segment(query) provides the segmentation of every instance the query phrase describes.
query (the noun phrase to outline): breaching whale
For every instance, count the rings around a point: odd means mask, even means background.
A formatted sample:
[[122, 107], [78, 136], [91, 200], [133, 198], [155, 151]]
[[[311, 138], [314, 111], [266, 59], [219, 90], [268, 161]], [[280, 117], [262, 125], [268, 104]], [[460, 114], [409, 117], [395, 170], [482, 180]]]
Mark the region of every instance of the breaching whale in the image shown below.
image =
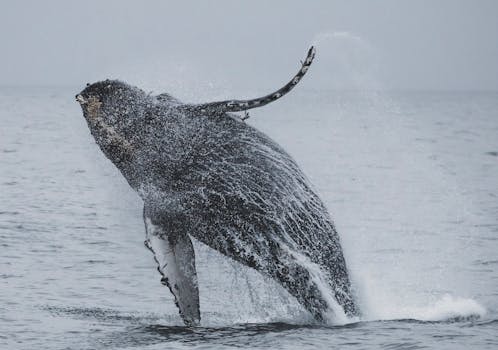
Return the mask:
[[223, 254], [276, 280], [320, 322], [325, 321], [329, 312], [339, 306], [349, 316], [358, 315], [339, 238], [328, 211], [292, 157], [266, 135], [247, 124], [244, 118], [232, 113], [262, 106], [278, 99], [290, 91], [306, 73], [314, 58], [315, 51], [312, 47], [297, 74], [284, 87], [264, 97], [247, 100], [233, 100], [200, 104], [185, 104], [168, 94], [154, 96], [118, 80], [105, 80], [89, 85], [76, 96], [93, 137], [107, 158], [111, 160], [144, 201], [143, 215], [146, 229], [145, 245], [153, 252], [163, 282], [170, 290], [184, 322], [188, 326], [200, 324], [199, 294], [192, 237]]

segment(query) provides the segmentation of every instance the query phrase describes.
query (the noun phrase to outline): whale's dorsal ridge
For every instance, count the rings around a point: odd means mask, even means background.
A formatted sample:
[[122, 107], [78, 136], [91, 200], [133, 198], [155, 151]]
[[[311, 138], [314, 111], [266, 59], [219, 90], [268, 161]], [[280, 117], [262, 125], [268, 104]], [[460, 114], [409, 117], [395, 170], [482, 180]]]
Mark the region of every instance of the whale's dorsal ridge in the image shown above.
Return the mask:
[[155, 95], [156, 100], [160, 102], [164, 102], [168, 104], [175, 105], [180, 105], [181, 103], [178, 99], [174, 97], [167, 93], [163, 93], [156, 96]]
[[200, 115], [218, 115], [230, 112], [237, 112], [246, 111], [250, 109], [261, 107], [277, 100], [292, 90], [297, 85], [308, 70], [313, 61], [316, 51], [312, 45], [308, 51], [306, 59], [301, 62], [301, 67], [297, 74], [285, 85], [276, 91], [262, 97], [246, 100], [228, 100], [203, 104], [185, 104], [178, 107], [180, 111], [185, 112], [193, 116]]

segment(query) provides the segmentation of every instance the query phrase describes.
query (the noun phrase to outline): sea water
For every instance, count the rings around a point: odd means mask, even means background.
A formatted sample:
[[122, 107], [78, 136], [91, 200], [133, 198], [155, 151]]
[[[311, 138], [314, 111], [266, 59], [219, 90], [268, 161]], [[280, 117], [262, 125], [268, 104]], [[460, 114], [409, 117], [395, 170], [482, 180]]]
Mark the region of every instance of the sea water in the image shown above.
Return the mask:
[[362, 315], [359, 320], [318, 325], [296, 301], [275, 282], [233, 262], [195, 241], [202, 317], [201, 328], [184, 328], [169, 290], [161, 284], [152, 255], [143, 245], [142, 203], [113, 165], [103, 156], [91, 136], [74, 97], [81, 88], [1, 88], [0, 101], [0, 349], [70, 349], [307, 348], [468, 349], [473, 348], [494, 349], [498, 348], [498, 92], [376, 91], [318, 91], [298, 89], [280, 101], [253, 112], [247, 122], [265, 132], [284, 147], [296, 159], [327, 206], [337, 226]]

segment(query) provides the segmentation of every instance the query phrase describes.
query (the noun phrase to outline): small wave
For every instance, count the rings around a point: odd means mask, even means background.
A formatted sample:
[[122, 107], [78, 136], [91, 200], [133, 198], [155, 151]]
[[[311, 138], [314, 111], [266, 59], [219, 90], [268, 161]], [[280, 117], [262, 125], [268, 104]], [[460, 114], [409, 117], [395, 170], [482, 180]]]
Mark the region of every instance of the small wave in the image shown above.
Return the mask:
[[494, 327], [498, 326], [498, 319], [493, 319], [491, 320], [486, 320], [478, 322], [472, 322], [465, 326], [467, 327], [485, 327], [487, 326]]
[[48, 306], [40, 306], [40, 309], [45, 310], [56, 316], [67, 316], [79, 319], [93, 319], [101, 321], [123, 321], [133, 323], [142, 323], [145, 321], [156, 321], [160, 319], [154, 315], [146, 314], [136, 315], [129, 313], [123, 313], [115, 310], [95, 307], [70, 307]]

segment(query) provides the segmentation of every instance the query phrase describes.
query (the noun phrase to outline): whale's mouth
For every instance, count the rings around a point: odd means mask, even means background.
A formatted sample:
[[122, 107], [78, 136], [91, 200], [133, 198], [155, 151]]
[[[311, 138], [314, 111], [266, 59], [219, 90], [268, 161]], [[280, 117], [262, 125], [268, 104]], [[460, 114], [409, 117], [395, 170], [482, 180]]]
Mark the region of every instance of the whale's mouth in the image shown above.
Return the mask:
[[83, 110], [85, 118], [95, 119], [98, 118], [101, 113], [102, 102], [99, 98], [92, 96], [86, 97], [84, 96], [80, 93], [75, 96], [76, 101], [79, 102], [79, 103]]
[[81, 104], [83, 104], [87, 103], [87, 101], [81, 94], [77, 94], [75, 97], [76, 101]]

